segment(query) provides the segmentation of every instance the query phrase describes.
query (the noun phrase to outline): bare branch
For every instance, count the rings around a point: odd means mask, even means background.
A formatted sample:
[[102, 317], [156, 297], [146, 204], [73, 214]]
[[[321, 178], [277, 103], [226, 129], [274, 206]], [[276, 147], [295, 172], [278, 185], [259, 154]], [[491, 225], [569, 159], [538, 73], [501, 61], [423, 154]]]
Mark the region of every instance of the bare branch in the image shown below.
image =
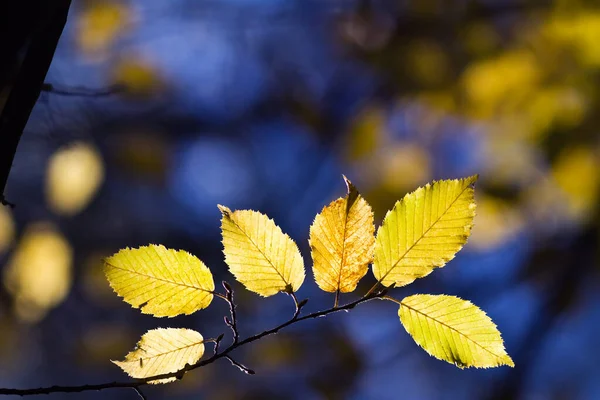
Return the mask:
[[57, 95], [66, 96], [89, 97], [102, 97], [109, 96], [123, 92], [125, 88], [121, 85], [113, 85], [107, 88], [100, 89], [96, 89], [84, 87], [58, 87], [55, 85], [48, 83], [44, 83], [42, 86], [42, 91], [45, 92]]
[[254, 375], [255, 373], [255, 371], [234, 360], [233, 358], [227, 355], [226, 354], [225, 358], [230, 361], [232, 365], [238, 368], [243, 372], [250, 375]]
[[147, 400], [147, 398], [141, 390], [140, 388], [136, 387], [132, 388], [135, 390], [139, 397], [143, 400]]
[[[232, 344], [220, 353], [216, 353], [208, 359], [202, 360], [192, 365], [188, 364], [185, 367], [178, 371], [125, 382], [111, 382], [92, 385], [70, 386], [54, 386], [29, 389], [20, 389], [0, 388], [0, 395], [17, 395], [21, 396], [58, 393], [72, 393], [119, 388], [138, 388], [148, 384], [148, 382], [156, 380], [176, 377], [180, 380], [185, 373], [210, 364], [221, 358], [225, 358], [232, 362], [229, 355], [233, 351], [238, 348], [263, 338], [277, 333], [281, 330], [289, 326], [304, 320], [326, 316], [333, 313], [352, 309], [358, 305], [384, 296], [386, 291], [381, 292], [371, 293], [354, 301], [338, 307], [334, 307], [299, 317], [300, 311], [308, 301], [304, 300], [298, 303], [296, 298], [297, 307], [293, 317], [287, 321], [273, 328], [254, 335]], [[234, 363], [235, 366], [241, 369], [245, 368], [249, 371], [253, 371], [238, 363]], [[220, 342], [219, 337], [214, 342]], [[251, 372], [243, 371], [247, 373]]]
[[226, 281], [222, 281], [222, 284], [226, 292], [225, 299], [229, 303], [231, 319], [229, 319], [226, 317], [224, 318], [225, 324], [231, 328], [233, 335], [233, 344], [236, 344], [239, 340], [239, 332], [237, 327], [236, 306], [234, 300], [234, 293], [232, 287]]

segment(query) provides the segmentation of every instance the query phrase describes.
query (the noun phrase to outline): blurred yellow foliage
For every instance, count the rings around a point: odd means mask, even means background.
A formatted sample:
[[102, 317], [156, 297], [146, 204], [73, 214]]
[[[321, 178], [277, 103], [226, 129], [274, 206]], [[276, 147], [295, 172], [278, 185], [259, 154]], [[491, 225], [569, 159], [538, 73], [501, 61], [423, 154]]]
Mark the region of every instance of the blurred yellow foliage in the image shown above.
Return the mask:
[[119, 133], [119, 145], [116, 149], [115, 157], [119, 163], [124, 169], [129, 170], [137, 175], [159, 180], [162, 179], [167, 169], [170, 153], [170, 143], [161, 135], [151, 130], [128, 130]]
[[9, 247], [12, 243], [14, 239], [15, 233], [15, 228], [13, 220], [12, 215], [9, 208], [5, 206], [0, 206], [0, 254], [4, 253]]
[[114, 66], [113, 75], [113, 80], [115, 84], [126, 88], [126, 94], [137, 96], [148, 96], [157, 91], [162, 87], [161, 80], [154, 67], [150, 64], [141, 59], [127, 58], [121, 60]]
[[100, 186], [104, 178], [104, 170], [102, 160], [98, 151], [88, 143], [76, 143], [60, 149], [51, 156], [46, 175], [46, 190], [47, 200], [51, 209], [58, 214], [67, 215], [74, 215], [86, 207]]
[[444, 82], [448, 78], [450, 70], [448, 56], [446, 52], [441, 48], [439, 44], [433, 41], [420, 40], [410, 44], [407, 50], [407, 59], [409, 72], [419, 83], [426, 86], [433, 85], [437, 85]]
[[500, 41], [500, 38], [493, 25], [486, 23], [477, 22], [470, 25], [465, 28], [462, 34], [462, 36], [466, 50], [474, 56], [485, 54], [489, 52], [499, 45]]
[[600, 161], [598, 156], [592, 148], [581, 146], [563, 149], [552, 168], [552, 175], [557, 184], [566, 196], [567, 202], [567, 210], [568, 216], [577, 220], [585, 219], [597, 204], [600, 190]]
[[541, 161], [542, 155], [539, 148], [524, 140], [522, 136], [512, 136], [507, 132], [514, 132], [524, 127], [520, 124], [524, 121], [517, 119], [504, 119], [495, 122], [488, 127], [488, 137], [483, 148], [482, 157], [485, 161], [486, 175], [488, 182], [497, 185], [519, 185], [523, 186], [538, 178], [543, 173]]
[[352, 122], [347, 147], [348, 156], [352, 161], [371, 156], [373, 152], [377, 149], [381, 142], [383, 137], [387, 136], [386, 127], [387, 116], [383, 109], [373, 106], [362, 109]]
[[123, 4], [112, 1], [105, 1], [99, 2], [95, 1], [87, 5], [77, 20], [78, 24], [76, 38], [78, 47], [84, 55], [93, 60], [101, 60], [105, 58], [110, 48], [119, 36], [127, 30], [131, 21], [130, 10]]
[[562, 127], [571, 127], [580, 123], [587, 112], [589, 101], [583, 92], [575, 87], [564, 85], [556, 85], [554, 86], [542, 87], [532, 93], [532, 97], [525, 110], [527, 115], [523, 117], [527, 119], [529, 123], [528, 136], [536, 141], [544, 137], [552, 127], [556, 124]]
[[600, 11], [593, 9], [587, 9], [574, 13], [562, 13], [558, 14], [547, 23], [545, 27], [544, 33], [559, 44], [572, 50], [578, 61], [584, 66], [596, 68], [600, 67], [600, 25]]
[[429, 180], [431, 173], [431, 163], [429, 151], [418, 144], [414, 143], [405, 143], [403, 144], [396, 144], [383, 148], [376, 161], [381, 169], [379, 174], [381, 178], [383, 186], [393, 192], [404, 192], [408, 189], [419, 185]]
[[511, 50], [490, 59], [473, 63], [465, 70], [461, 81], [463, 89], [468, 100], [468, 107], [467, 114], [477, 118], [488, 118], [503, 110], [517, 108], [528, 94], [532, 91], [541, 78], [542, 72], [533, 54], [526, 50]]
[[70, 244], [53, 225], [45, 223], [39, 223], [28, 227], [22, 237], [4, 272], [4, 284], [8, 291], [13, 296], [15, 314], [23, 321], [34, 323], [42, 319], [49, 310], [62, 302], [69, 292], [72, 282], [72, 250]]
[[508, 239], [514, 236], [524, 226], [524, 222], [520, 212], [504, 200], [487, 195], [483, 195], [477, 199], [477, 213], [474, 220], [474, 226], [469, 241], [471, 248], [485, 250], [492, 249], [503, 244]]

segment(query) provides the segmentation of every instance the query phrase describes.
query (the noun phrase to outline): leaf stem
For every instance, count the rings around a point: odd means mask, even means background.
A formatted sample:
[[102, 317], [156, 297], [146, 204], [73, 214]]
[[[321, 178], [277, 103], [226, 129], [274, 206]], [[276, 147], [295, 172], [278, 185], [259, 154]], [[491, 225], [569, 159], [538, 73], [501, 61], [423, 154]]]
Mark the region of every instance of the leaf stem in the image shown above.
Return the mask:
[[395, 303], [399, 305], [402, 305], [402, 303], [401, 301], [394, 298], [390, 296], [385, 295], [380, 298], [383, 300], [387, 300]]

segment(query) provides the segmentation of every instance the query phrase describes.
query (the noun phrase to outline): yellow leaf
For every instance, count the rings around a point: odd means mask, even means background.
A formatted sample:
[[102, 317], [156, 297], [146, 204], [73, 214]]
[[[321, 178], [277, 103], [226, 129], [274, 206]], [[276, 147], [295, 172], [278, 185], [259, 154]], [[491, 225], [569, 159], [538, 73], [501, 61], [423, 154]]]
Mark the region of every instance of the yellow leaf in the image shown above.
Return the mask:
[[4, 284], [14, 300], [13, 305], [15, 313], [20, 320], [32, 323], [40, 321], [48, 311], [61, 303], [68, 296], [72, 283], [72, 269], [73, 251], [68, 241], [58, 230], [54, 225], [47, 223], [36, 223], [26, 228], [4, 272]]
[[135, 249], [125, 248], [105, 260], [104, 269], [107, 278], [111, 286], [119, 296], [123, 297], [124, 301], [136, 308], [140, 308], [143, 314], [151, 314], [157, 317], [172, 317], [182, 314], [189, 315], [200, 309], [208, 307], [213, 299], [214, 283], [212, 275], [210, 271], [201, 260], [186, 251], [169, 249], [161, 245], [150, 245]]
[[266, 215], [250, 210], [239, 210], [232, 212], [229, 208], [218, 205], [223, 215], [221, 226], [222, 230], [225, 260], [233, 274], [247, 289], [265, 297], [273, 295], [281, 291], [297, 291], [304, 281], [305, 273], [302, 256], [293, 240], [286, 234], [270, 219]]
[[[136, 346], [135, 350], [127, 354], [124, 361], [112, 361], [131, 377], [139, 379], [180, 371], [187, 364], [193, 365], [202, 357], [205, 347], [202, 335], [194, 330], [169, 328], [158, 328], [145, 333]], [[153, 384], [166, 383], [174, 381], [176, 377], [149, 381]]]
[[354, 291], [359, 281], [368, 272], [368, 266], [372, 261], [375, 241], [374, 232], [373, 213], [370, 206], [360, 195], [357, 190], [348, 179], [344, 177], [348, 190], [348, 195], [332, 202], [318, 214], [310, 228], [310, 242], [313, 261], [313, 270], [317, 285], [323, 290], [329, 292], [339, 291], [344, 293]]
[[453, 296], [441, 295], [425, 295], [419, 294], [404, 298], [400, 303], [400, 307], [398, 313], [401, 321], [407, 331], [420, 346], [431, 355], [437, 358], [454, 364], [460, 368], [469, 367], [486, 368], [504, 365], [514, 367], [514, 363], [505, 350], [502, 338], [494, 323], [482, 310], [468, 301]]
[[94, 197], [104, 179], [104, 166], [100, 155], [96, 148], [87, 143], [77, 143], [60, 149], [51, 156], [46, 174], [46, 196], [51, 209], [58, 214], [67, 215], [73, 215], [84, 209]]
[[397, 201], [393, 209], [387, 213], [377, 232], [373, 270], [376, 279], [387, 287], [394, 283], [398, 286], [403, 286], [429, 274], [436, 267], [441, 267], [454, 257], [466, 242], [470, 232], [475, 212], [474, 191], [472, 185], [476, 182], [477, 176], [467, 178], [434, 182], [433, 185], [428, 184], [407, 195], [402, 200]]

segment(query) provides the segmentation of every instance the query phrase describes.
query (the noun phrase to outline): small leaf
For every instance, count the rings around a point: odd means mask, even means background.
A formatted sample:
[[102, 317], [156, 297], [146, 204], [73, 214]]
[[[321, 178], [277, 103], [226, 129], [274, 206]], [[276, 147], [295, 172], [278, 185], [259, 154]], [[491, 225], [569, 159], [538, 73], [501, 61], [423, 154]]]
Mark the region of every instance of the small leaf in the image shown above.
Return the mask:
[[119, 296], [123, 297], [124, 301], [136, 308], [140, 308], [143, 314], [151, 314], [157, 317], [172, 317], [182, 314], [188, 315], [198, 310], [208, 307], [213, 299], [214, 283], [212, 275], [210, 271], [201, 260], [186, 251], [169, 249], [161, 245], [150, 245], [134, 249], [126, 248], [105, 260], [104, 269], [107, 278], [111, 286]]
[[418, 189], [397, 202], [392, 210], [387, 213], [377, 232], [373, 270], [376, 279], [386, 286], [394, 283], [398, 286], [404, 286], [432, 272], [434, 268], [443, 266], [453, 258], [466, 242], [471, 230], [475, 213], [474, 191], [472, 186], [477, 179], [477, 175], [467, 178], [434, 182]]
[[469, 367], [486, 368], [504, 365], [514, 367], [514, 363], [505, 350], [502, 338], [494, 323], [482, 310], [468, 301], [453, 296], [441, 295], [419, 295], [408, 296], [402, 300], [398, 313], [401, 321], [407, 331], [420, 346], [431, 355], [437, 358], [454, 364], [460, 368]]
[[239, 210], [232, 212], [229, 208], [219, 205], [222, 215], [222, 230], [225, 260], [231, 272], [247, 289], [266, 297], [273, 295], [281, 291], [297, 291], [304, 281], [305, 273], [302, 256], [293, 240], [286, 234], [270, 219], [266, 215], [250, 210]]
[[370, 206], [360, 195], [357, 190], [348, 179], [344, 177], [348, 190], [347, 196], [333, 201], [318, 214], [310, 228], [310, 239], [311, 253], [313, 260], [313, 270], [317, 285], [323, 290], [329, 292], [339, 291], [344, 293], [354, 291], [359, 281], [368, 272], [368, 266], [372, 261], [375, 241], [374, 232], [373, 213]]
[[[194, 330], [169, 328], [158, 328], [145, 333], [138, 343], [134, 351], [128, 353], [123, 361], [112, 361], [131, 377], [140, 379], [180, 371], [187, 364], [193, 365], [202, 357], [205, 347], [202, 335]], [[176, 380], [176, 377], [156, 380], [148, 382], [154, 384], [167, 383]]]

